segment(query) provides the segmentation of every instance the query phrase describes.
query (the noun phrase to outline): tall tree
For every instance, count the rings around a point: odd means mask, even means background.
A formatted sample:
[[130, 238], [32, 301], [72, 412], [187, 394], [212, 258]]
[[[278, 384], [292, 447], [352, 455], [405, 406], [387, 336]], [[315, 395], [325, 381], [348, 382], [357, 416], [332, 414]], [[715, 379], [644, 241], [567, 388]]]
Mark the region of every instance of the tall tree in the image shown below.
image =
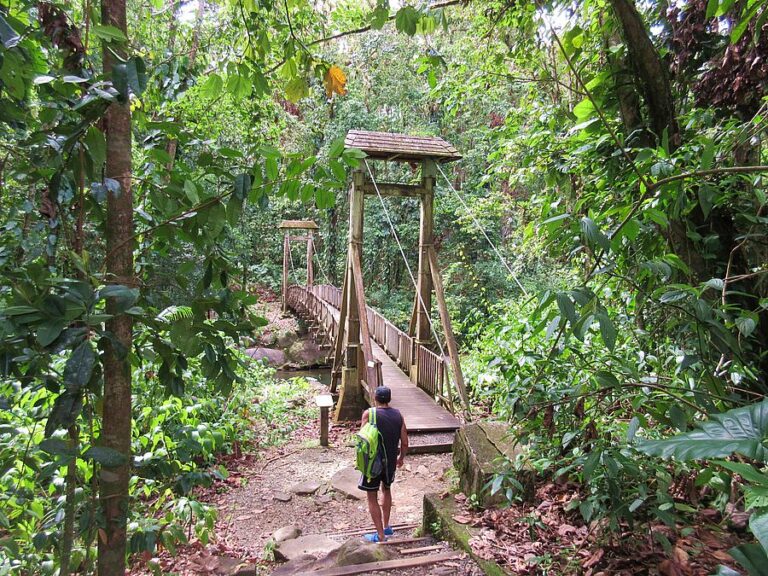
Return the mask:
[[[107, 322], [107, 330], [114, 335], [104, 350], [104, 391], [103, 410], [104, 416], [100, 441], [102, 447], [117, 451], [121, 457], [117, 466], [102, 469], [100, 477], [100, 495], [104, 526], [99, 538], [98, 569], [101, 576], [123, 574], [125, 570], [128, 490], [130, 476], [131, 428], [131, 372], [127, 354], [132, 344], [132, 321], [129, 315], [116, 313], [115, 304], [108, 304], [107, 312], [116, 315]], [[125, 98], [109, 105], [104, 122], [106, 142], [106, 166], [105, 175], [119, 184], [108, 193], [106, 229], [106, 283], [128, 286], [134, 286], [133, 253], [133, 209], [131, 161], [132, 144], [130, 106]], [[127, 36], [126, 0], [102, 0], [102, 23], [106, 26], [114, 26]], [[114, 43], [105, 43], [103, 53], [104, 72], [108, 76], [113, 76], [126, 57], [125, 50]]]

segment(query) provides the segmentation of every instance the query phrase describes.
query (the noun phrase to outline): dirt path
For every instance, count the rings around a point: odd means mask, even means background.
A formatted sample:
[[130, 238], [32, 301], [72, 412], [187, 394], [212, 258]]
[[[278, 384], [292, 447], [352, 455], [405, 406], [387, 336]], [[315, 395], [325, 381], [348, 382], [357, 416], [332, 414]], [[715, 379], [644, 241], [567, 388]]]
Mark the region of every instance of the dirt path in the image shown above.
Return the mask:
[[[217, 507], [216, 541], [205, 547], [198, 544], [188, 547], [175, 557], [160, 558], [162, 571], [185, 575], [213, 574], [224, 575], [236, 574], [245, 567], [251, 571], [240, 574], [268, 575], [278, 564], [270, 561], [269, 542], [273, 533], [283, 526], [296, 525], [305, 534], [329, 534], [371, 527], [371, 522], [365, 500], [351, 497], [332, 488], [331, 479], [339, 470], [352, 467], [353, 449], [350, 442], [353, 432], [351, 427], [331, 426], [331, 447], [321, 448], [317, 440], [317, 423], [313, 422], [294, 432], [291, 443], [263, 452], [261, 459], [244, 458], [226, 483], [228, 488], [221, 485], [207, 491], [202, 500]], [[423, 496], [425, 492], [442, 492], [450, 489], [451, 454], [408, 456], [404, 467], [398, 470], [393, 492], [392, 524], [421, 524]], [[476, 575], [481, 573], [471, 561], [467, 559], [441, 566], [437, 565], [398, 571], [401, 575], [420, 576]], [[321, 484], [313, 495], [297, 495], [290, 489], [300, 484], [313, 482]], [[397, 536], [410, 536], [415, 531], [409, 530]]]

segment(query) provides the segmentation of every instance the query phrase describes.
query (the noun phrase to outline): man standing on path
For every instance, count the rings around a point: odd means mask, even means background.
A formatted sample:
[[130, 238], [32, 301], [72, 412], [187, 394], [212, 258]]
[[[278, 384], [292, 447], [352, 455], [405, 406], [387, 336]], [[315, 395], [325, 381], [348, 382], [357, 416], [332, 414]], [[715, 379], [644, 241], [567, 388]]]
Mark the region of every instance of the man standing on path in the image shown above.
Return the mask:
[[[390, 525], [390, 516], [392, 504], [391, 486], [394, 480], [396, 468], [402, 467], [408, 446], [408, 439], [405, 421], [400, 411], [389, 406], [391, 399], [391, 389], [385, 386], [381, 386], [375, 389], [374, 395], [376, 414], [376, 426], [379, 431], [381, 439], [380, 449], [382, 452], [384, 464], [382, 474], [368, 481], [363, 474], [358, 487], [367, 492], [367, 499], [369, 511], [376, 529], [375, 533], [366, 534], [364, 538], [370, 542], [383, 542], [390, 535], [394, 533]], [[362, 416], [361, 426], [365, 426], [369, 419], [369, 410], [365, 410]], [[380, 506], [378, 499], [378, 492], [381, 485], [382, 501]]]

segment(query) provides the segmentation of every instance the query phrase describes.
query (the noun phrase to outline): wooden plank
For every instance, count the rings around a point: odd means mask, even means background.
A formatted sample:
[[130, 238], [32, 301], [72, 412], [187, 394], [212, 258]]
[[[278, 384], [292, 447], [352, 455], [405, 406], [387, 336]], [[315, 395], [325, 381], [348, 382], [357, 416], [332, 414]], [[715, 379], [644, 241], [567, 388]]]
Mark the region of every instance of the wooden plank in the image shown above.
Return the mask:
[[367, 572], [402, 569], [433, 564], [441, 562], [461, 559], [463, 556], [451, 551], [438, 554], [429, 554], [413, 558], [408, 558], [353, 565], [324, 569], [318, 571], [312, 572], [312, 576], [348, 576], [360, 574]]
[[445, 545], [439, 544], [437, 545], [428, 546], [413, 548], [405, 549], [400, 551], [402, 555], [407, 555], [423, 553], [439, 550], [444, 548]]
[[369, 195], [375, 195], [401, 197], [419, 197], [426, 192], [422, 186], [417, 185], [413, 185], [393, 183], [377, 183], [375, 186], [371, 183], [366, 183], [363, 187], [364, 194]]
[[390, 538], [383, 542], [378, 543], [381, 545], [388, 545], [395, 546], [405, 544], [409, 544], [420, 543], [429, 541], [433, 541], [433, 537], [414, 537], [412, 538]]
[[[363, 534], [372, 532], [377, 529], [373, 526], [365, 528], [356, 528], [344, 530], [336, 532], [326, 532], [322, 534], [330, 536], [349, 536]], [[398, 524], [392, 524], [391, 527], [395, 530], [404, 530], [416, 528], [420, 524], [414, 523], [402, 523]]]

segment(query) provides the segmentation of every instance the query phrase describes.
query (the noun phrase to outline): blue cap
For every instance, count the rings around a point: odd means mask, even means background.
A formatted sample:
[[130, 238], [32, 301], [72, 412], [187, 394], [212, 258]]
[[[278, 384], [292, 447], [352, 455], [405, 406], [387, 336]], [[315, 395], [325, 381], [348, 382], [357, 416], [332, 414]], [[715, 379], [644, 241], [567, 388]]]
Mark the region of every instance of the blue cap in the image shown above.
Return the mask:
[[380, 386], [375, 389], [374, 395], [376, 400], [382, 403], [389, 403], [391, 399], [391, 389], [385, 386]]

